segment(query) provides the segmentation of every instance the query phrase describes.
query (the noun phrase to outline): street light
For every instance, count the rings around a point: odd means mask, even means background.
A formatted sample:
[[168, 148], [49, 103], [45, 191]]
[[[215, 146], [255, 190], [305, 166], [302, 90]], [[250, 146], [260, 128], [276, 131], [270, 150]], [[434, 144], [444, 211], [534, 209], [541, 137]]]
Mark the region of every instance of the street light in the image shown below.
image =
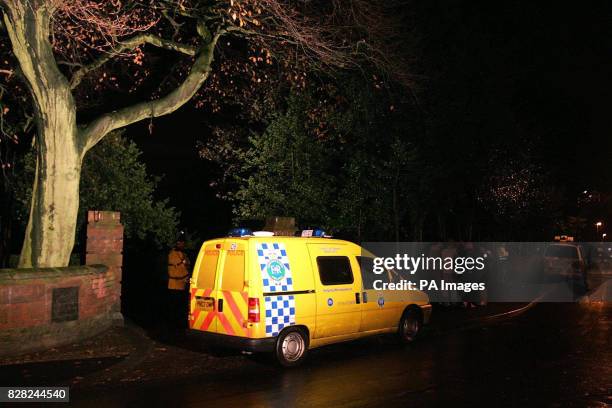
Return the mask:
[[595, 224], [596, 228], [596, 235], [599, 236], [599, 229], [603, 224], [603, 222], [599, 221], [598, 220]]
[[605, 240], [606, 236], [607, 238], [607, 233], [603, 233], [602, 236], [602, 241]]

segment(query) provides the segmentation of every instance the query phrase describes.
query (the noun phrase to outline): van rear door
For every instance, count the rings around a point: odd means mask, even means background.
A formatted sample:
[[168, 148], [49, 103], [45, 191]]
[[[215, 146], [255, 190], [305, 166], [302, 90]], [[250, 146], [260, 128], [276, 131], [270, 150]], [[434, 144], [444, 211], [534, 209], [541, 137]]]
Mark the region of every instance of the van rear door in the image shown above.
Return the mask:
[[221, 252], [221, 243], [217, 240], [204, 243], [194, 267], [194, 272], [191, 280], [190, 295], [189, 328], [197, 330], [215, 332], [217, 331], [216, 307], [217, 293], [216, 289], [217, 269]]
[[245, 288], [245, 281], [249, 278], [246, 276], [247, 254], [247, 241], [236, 239], [227, 239], [223, 245], [222, 255], [219, 269], [220, 273], [217, 297], [217, 319], [218, 317], [217, 330], [218, 333], [245, 337], [249, 336], [248, 321], [248, 294]]

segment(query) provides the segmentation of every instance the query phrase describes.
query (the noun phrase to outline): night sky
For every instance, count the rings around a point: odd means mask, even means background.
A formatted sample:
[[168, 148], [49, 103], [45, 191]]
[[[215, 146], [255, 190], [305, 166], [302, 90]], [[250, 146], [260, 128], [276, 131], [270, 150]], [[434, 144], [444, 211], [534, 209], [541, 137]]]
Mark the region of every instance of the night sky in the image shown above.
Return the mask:
[[[611, 192], [610, 161], [612, 154], [612, 116], [609, 111], [612, 91], [612, 5], [606, 1], [566, 4], [552, 2], [429, 1], [409, 3], [415, 32], [419, 38], [415, 66], [410, 68], [416, 75], [415, 91], [424, 102], [427, 116], [434, 122], [442, 117], [456, 138], [466, 139], [479, 135], [505, 138], [518, 149], [522, 149], [524, 140], [533, 140], [538, 147], [543, 161], [559, 183], [565, 185], [569, 193], [590, 189]], [[217, 200], [208, 185], [212, 165], [197, 158], [196, 141], [209, 137], [208, 123], [212, 119], [189, 105], [170, 116], [154, 120], [154, 131], [149, 135], [148, 122], [129, 127], [127, 131], [144, 152], [144, 158], [151, 173], [165, 176], [158, 189], [159, 197], [170, 197], [171, 204], [182, 210], [182, 226], [197, 225], [203, 239], [223, 232], [231, 224], [231, 211], [228, 204]]]

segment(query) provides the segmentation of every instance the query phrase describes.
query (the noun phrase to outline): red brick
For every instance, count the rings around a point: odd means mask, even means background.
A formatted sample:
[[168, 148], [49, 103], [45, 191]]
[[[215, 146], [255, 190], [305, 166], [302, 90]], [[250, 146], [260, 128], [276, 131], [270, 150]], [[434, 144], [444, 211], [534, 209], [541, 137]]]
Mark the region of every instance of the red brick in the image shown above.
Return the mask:
[[103, 225], [93, 224], [89, 224], [87, 228], [87, 238], [88, 242], [92, 240], [99, 239], [119, 239], [123, 237], [123, 226], [119, 224], [109, 224]]
[[105, 211], [89, 210], [87, 218], [88, 223], [101, 222], [111, 222], [120, 223], [120, 212]]
[[86, 252], [91, 253], [121, 253], [123, 249], [123, 239], [93, 239], [88, 243]]
[[27, 314], [25, 311], [25, 304], [11, 304], [8, 310], [8, 315], [9, 327], [21, 327]]
[[76, 286], [80, 288], [86, 285], [89, 279], [86, 275], [82, 276], [72, 277], [67, 279], [65, 278], [56, 282], [50, 283], [47, 287], [47, 297], [52, 298], [53, 289], [59, 288], [72, 287]]
[[122, 269], [121, 265], [114, 265], [116, 266], [111, 266], [109, 267], [109, 271], [106, 273], [110, 276], [111, 276], [119, 282], [122, 276]]
[[101, 314], [104, 311], [99, 302], [88, 302], [79, 304], [79, 319], [81, 319]]
[[79, 289], [79, 302], [87, 301], [85, 300], [90, 297], [95, 296], [94, 292], [90, 285], [85, 285]]
[[90, 265], [97, 264], [103, 264], [112, 267], [118, 266], [119, 268], [122, 264], [122, 254], [118, 253], [109, 253], [105, 254], [101, 253], [86, 253], [86, 264]]
[[6, 286], [7, 287], [0, 287], [0, 304], [8, 304], [9, 302], [10, 297], [9, 295], [10, 291], [10, 287]]
[[10, 287], [9, 300], [13, 304], [17, 303], [34, 302], [41, 299], [44, 299], [45, 291], [45, 285], [17, 285]]
[[108, 291], [106, 284], [106, 279], [104, 278], [96, 278], [91, 281], [91, 289], [93, 293], [97, 298], [100, 298], [105, 297]]
[[47, 322], [49, 318], [47, 314], [44, 301], [40, 301], [24, 305], [26, 306], [22, 309], [24, 316], [24, 324], [27, 326], [32, 326]]

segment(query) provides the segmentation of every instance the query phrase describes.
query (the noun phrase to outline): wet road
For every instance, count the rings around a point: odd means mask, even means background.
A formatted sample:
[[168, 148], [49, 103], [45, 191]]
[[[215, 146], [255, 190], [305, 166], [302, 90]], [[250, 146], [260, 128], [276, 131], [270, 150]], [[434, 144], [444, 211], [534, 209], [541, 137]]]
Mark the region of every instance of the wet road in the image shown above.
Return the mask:
[[520, 316], [484, 326], [444, 333], [426, 333], [417, 344], [404, 348], [387, 338], [378, 338], [332, 346], [311, 352], [305, 366], [291, 370], [280, 370], [265, 362], [249, 361], [242, 367], [178, 383], [169, 382], [145, 388], [132, 387], [98, 394], [73, 394], [71, 399], [79, 406], [139, 406], [144, 404], [195, 407], [308, 406], [343, 407], [366, 406], [548, 406], [604, 407], [612, 403], [612, 304], [539, 304]]

